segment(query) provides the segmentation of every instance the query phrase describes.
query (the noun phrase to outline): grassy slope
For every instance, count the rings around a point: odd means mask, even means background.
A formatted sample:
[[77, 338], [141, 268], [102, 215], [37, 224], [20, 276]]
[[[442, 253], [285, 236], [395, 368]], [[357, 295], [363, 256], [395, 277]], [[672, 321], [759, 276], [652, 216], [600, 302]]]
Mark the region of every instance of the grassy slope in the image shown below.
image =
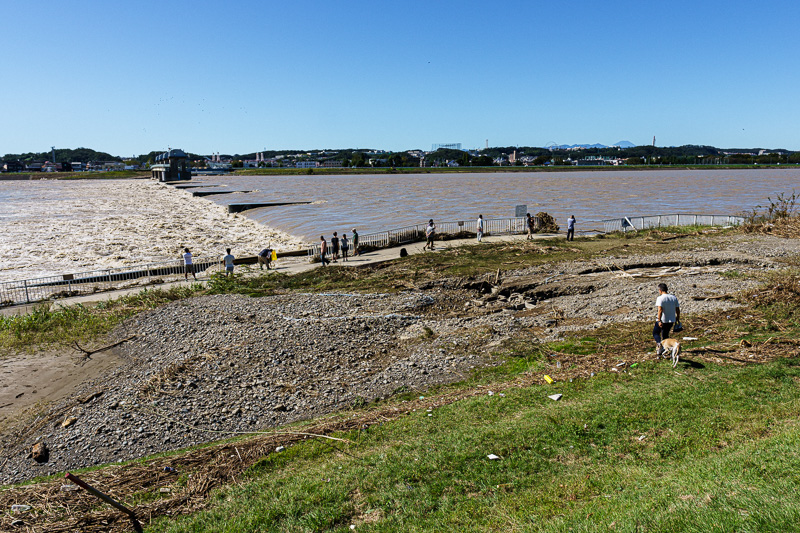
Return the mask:
[[[676, 373], [663, 364], [649, 364], [624, 375], [607, 374], [587, 381], [507, 390], [506, 395], [480, 396], [427, 412], [420, 412], [359, 434], [343, 435], [353, 441], [344, 454], [321, 441], [308, 442], [269, 456], [253, 467], [239, 484], [219, 492], [211, 509], [184, 519], [157, 522], [150, 531], [347, 531], [352, 523], [361, 531], [571, 531], [788, 531], [800, 520], [800, 461], [797, 419], [800, 414], [800, 370], [795, 359], [760, 366], [736, 367], [713, 366]], [[565, 395], [559, 403], [545, 397], [557, 391]], [[487, 460], [489, 453], [500, 455], [501, 460]]]

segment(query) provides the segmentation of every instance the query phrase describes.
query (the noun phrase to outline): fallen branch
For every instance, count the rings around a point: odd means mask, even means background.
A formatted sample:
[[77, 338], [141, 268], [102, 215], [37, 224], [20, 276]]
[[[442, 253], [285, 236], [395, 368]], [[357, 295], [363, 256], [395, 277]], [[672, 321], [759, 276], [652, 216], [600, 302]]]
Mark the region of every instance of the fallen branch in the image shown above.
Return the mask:
[[733, 299], [733, 295], [725, 294], [726, 295], [708, 296], [692, 296], [692, 300], [698, 301], [719, 300], [724, 300]]
[[77, 340], [74, 343], [74, 348], [84, 354], [83, 359], [83, 363], [87, 360], [91, 359], [91, 355], [95, 354], [120, 345], [136, 337], [136, 335], [133, 335], [127, 338], [106, 346], [92, 350], [88, 350], [80, 346]]

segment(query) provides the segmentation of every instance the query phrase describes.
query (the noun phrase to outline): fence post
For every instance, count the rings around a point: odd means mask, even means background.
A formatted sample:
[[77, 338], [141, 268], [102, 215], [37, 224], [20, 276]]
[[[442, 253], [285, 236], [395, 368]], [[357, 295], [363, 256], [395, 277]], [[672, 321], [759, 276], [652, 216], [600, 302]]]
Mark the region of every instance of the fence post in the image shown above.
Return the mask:
[[28, 291], [27, 280], [23, 280], [26, 297], [26, 303], [29, 304], [30, 302], [29, 294]]

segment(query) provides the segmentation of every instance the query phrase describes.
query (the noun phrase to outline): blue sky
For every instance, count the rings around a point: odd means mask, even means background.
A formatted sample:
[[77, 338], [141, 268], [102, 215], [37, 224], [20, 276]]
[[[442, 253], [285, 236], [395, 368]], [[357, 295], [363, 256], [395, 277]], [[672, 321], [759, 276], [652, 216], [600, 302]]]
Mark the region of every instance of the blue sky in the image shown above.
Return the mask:
[[466, 148], [489, 146], [543, 146], [549, 143], [613, 143], [621, 140], [662, 146], [704, 143], [720, 147], [761, 147], [800, 150], [800, 71], [797, 67], [800, 38], [795, 26], [800, 14], [799, 2], [675, 1], [473, 2], [258, 1], [14, 2], [2, 2], [3, 95], [0, 99], [0, 154], [84, 146], [122, 156], [176, 147], [196, 153], [243, 153], [267, 149], [378, 148], [390, 150], [429, 149], [432, 143], [461, 143]]

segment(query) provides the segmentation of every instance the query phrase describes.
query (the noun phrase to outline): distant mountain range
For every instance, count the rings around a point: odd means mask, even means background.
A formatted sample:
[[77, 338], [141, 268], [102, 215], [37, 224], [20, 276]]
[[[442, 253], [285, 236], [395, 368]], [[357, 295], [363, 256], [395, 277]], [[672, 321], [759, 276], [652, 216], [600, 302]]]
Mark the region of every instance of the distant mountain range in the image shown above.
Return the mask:
[[[613, 147], [617, 147], [625, 149], [635, 147], [636, 145], [628, 141], [620, 141], [609, 146], [597, 143], [593, 144], [584, 144], [562, 145], [556, 145], [552, 148], [561, 149], [577, 149], [575, 148], [588, 149], [597, 148], [597, 149]], [[550, 146], [545, 147], [550, 149]]]

